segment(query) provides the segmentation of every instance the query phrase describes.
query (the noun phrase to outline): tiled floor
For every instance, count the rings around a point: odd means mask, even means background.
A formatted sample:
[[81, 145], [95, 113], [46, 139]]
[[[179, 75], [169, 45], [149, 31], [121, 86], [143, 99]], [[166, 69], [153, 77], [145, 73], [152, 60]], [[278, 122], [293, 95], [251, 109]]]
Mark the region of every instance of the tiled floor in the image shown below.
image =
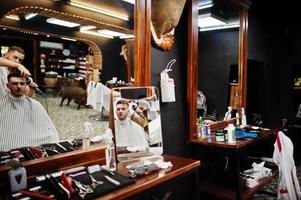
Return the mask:
[[[56, 128], [60, 135], [60, 140], [71, 140], [75, 138], [80, 138], [84, 132], [84, 128], [83, 123], [87, 121], [91, 122], [93, 126], [94, 130], [94, 134], [92, 136], [101, 134], [105, 131], [108, 126], [108, 121], [101, 121], [93, 120], [88, 117], [93, 116], [100, 116], [100, 114], [91, 108], [86, 108], [81, 106], [80, 110], [77, 110], [77, 105], [72, 100], [69, 106], [67, 106], [67, 99], [62, 107], [60, 105], [61, 97], [58, 96], [46, 95], [46, 99], [48, 106], [48, 112], [55, 125]], [[46, 110], [47, 108], [45, 100], [42, 96], [36, 95], [34, 98], [40, 102]], [[104, 114], [107, 115], [107, 113]]]

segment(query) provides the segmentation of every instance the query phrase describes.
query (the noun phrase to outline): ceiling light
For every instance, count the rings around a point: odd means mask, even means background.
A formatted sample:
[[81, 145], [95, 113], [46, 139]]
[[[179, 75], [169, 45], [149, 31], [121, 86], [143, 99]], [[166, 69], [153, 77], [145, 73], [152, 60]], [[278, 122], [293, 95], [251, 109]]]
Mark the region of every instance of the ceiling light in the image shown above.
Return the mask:
[[54, 24], [67, 27], [71, 28], [79, 26], [80, 24], [67, 21], [54, 18], [50, 18], [46, 20], [48, 23]]
[[221, 26], [205, 27], [201, 28], [201, 26], [199, 30], [201, 32], [215, 30], [226, 29], [235, 28], [239, 28], [240, 26], [240, 24], [238, 23], [229, 23]]
[[211, 13], [206, 13], [208, 14], [199, 15], [198, 20], [198, 26], [201, 27], [208, 27], [213, 26], [224, 25], [227, 23], [224, 20], [216, 16]]
[[50, 35], [45, 35], [48, 37], [50, 37]]
[[133, 39], [134, 37], [134, 35], [130, 34], [128, 34], [126, 35], [118, 37], [121, 39]]
[[135, 4], [135, 0], [122, 0], [131, 4]]
[[39, 14], [37, 13], [26, 13], [24, 16], [25, 19], [28, 20], [36, 16], [37, 15]]
[[116, 37], [125, 36], [126, 34], [118, 32], [105, 29], [100, 29], [102, 30], [97, 30], [98, 33], [111, 36]]
[[202, 10], [208, 8], [213, 7], [214, 4], [213, 4], [212, 0], [201, 0], [198, 6], [198, 10]]
[[7, 15], [4, 17], [10, 19], [15, 20], [20, 20], [19, 16], [17, 15]]
[[78, 41], [75, 39], [71, 38], [61, 37], [61, 39], [71, 41]]
[[69, 3], [73, 6], [74, 6], [85, 9], [96, 12], [106, 15], [120, 19], [128, 21], [129, 19], [129, 17], [125, 15], [122, 15], [118, 13], [112, 12], [114, 11], [105, 10], [101, 8], [97, 7], [93, 7], [89, 5], [86, 5], [82, 4], [83, 2], [78, 3], [78, 2], [75, 1], [77, 0], [73, 0]]
[[103, 37], [112, 39], [115, 37], [107, 35], [106, 35], [92, 31], [79, 31], [82, 33], [91, 35]]
[[80, 31], [84, 31], [94, 29], [96, 28], [96, 26], [88, 25], [84, 26], [82, 26], [80, 27]]

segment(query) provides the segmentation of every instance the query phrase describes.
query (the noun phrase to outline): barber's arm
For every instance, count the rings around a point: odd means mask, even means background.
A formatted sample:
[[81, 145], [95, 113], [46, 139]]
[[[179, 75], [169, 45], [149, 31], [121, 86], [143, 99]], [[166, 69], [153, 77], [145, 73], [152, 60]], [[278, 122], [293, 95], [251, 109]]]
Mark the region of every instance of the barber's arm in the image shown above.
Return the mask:
[[11, 61], [4, 58], [0, 57], [0, 66], [5, 67], [18, 69], [21, 73], [22, 76], [25, 77], [29, 77], [31, 74], [30, 73], [22, 64]]

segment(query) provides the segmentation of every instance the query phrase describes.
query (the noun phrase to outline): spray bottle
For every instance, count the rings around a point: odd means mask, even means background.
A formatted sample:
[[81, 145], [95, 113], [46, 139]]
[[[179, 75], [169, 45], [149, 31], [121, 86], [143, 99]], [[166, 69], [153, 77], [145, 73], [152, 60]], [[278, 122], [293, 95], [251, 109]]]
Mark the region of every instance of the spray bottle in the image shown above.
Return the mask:
[[105, 154], [106, 160], [106, 169], [112, 171], [116, 171], [116, 165], [117, 167], [116, 162], [115, 145], [113, 141], [113, 137], [112, 130], [108, 128], [106, 131], [106, 139], [105, 137], [106, 146]]
[[90, 138], [93, 131], [92, 124], [89, 122], [85, 122], [84, 125], [85, 128], [83, 137], [82, 142], [82, 149], [85, 150], [89, 149], [90, 145]]
[[243, 106], [241, 109], [241, 126], [243, 127], [247, 126], [247, 121], [245, 112]]

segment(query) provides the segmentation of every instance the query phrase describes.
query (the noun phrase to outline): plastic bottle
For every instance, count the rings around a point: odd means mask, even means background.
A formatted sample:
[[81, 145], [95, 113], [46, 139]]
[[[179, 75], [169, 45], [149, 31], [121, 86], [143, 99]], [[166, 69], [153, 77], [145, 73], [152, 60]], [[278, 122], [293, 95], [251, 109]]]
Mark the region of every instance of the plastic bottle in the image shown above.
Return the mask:
[[202, 129], [203, 124], [203, 120], [201, 116], [198, 118], [197, 125], [197, 129], [198, 137], [200, 137], [204, 138], [203, 135], [205, 134], [201, 133], [204, 131], [202, 131], [203, 127]]
[[240, 125], [239, 113], [237, 111], [236, 113], [236, 126], [239, 127]]
[[113, 141], [114, 140], [112, 140], [108, 142], [106, 146], [105, 154], [106, 160], [106, 169], [112, 171], [116, 171], [116, 160], [115, 149], [115, 145]]
[[85, 150], [89, 149], [90, 145], [90, 137], [93, 131], [92, 124], [89, 122], [85, 122], [84, 125], [85, 128], [83, 137], [82, 142], [82, 149]]
[[210, 123], [209, 125], [209, 123], [205, 123], [206, 136], [209, 137], [210, 137], [211, 133]]
[[244, 109], [242, 106], [241, 111], [241, 126], [243, 127], [247, 126], [247, 121]]
[[233, 143], [237, 142], [235, 140], [235, 128], [233, 124], [228, 124], [227, 131], [228, 143]]

